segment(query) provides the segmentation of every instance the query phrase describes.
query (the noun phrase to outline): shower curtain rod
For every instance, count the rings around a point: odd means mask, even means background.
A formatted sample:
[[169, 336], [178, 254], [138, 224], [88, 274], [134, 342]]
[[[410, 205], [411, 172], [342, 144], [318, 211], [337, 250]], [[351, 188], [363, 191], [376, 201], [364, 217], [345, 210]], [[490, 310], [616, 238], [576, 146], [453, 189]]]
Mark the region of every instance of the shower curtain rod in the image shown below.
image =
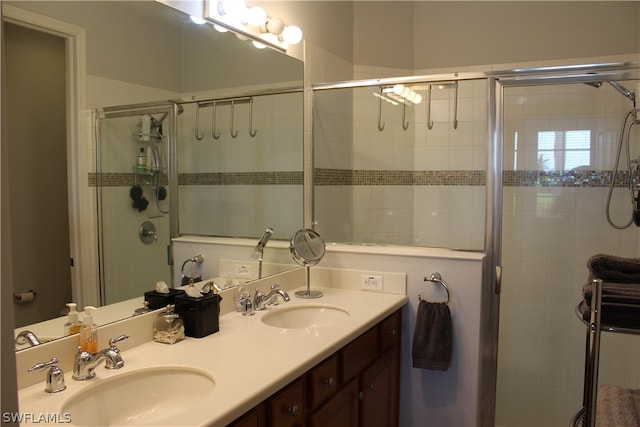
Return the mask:
[[[545, 79], [550, 83], [561, 83], [569, 81], [590, 82], [605, 80], [617, 70], [616, 77], [620, 78], [619, 70], [637, 71], [639, 64], [628, 62], [576, 65], [553, 67], [527, 68], [497, 71], [477, 72], [458, 72], [413, 76], [357, 80], [312, 84], [312, 90], [317, 91], [350, 88], [357, 88], [377, 86], [391, 86], [397, 84], [423, 84], [494, 78], [501, 80], [523, 78], [530, 79], [535, 76]], [[629, 78], [639, 78], [630, 74]]]
[[95, 109], [102, 118], [109, 118], [126, 116], [139, 112], [142, 114], [151, 114], [163, 112], [168, 108], [175, 104], [179, 105], [184, 104], [198, 103], [202, 106], [208, 106], [214, 103], [221, 103], [239, 100], [246, 100], [247, 103], [251, 97], [256, 97], [274, 95], [297, 93], [303, 92], [303, 88], [299, 85], [294, 87], [285, 87], [278, 89], [267, 89], [252, 91], [246, 91], [241, 95], [235, 96], [228, 96], [217, 98], [200, 98], [193, 96], [189, 99], [169, 99], [165, 101], [159, 101], [136, 104], [126, 104], [114, 106], [100, 107]]
[[268, 89], [256, 91], [249, 91], [245, 92], [241, 95], [235, 96], [227, 96], [216, 98], [202, 98], [192, 97], [192, 99], [173, 99], [168, 101], [178, 104], [187, 104], [196, 103], [203, 107], [209, 106], [215, 103], [218, 104], [229, 103], [232, 101], [241, 103], [244, 102], [249, 102], [251, 98], [263, 96], [297, 93], [303, 92], [303, 87], [286, 87], [279, 89]]

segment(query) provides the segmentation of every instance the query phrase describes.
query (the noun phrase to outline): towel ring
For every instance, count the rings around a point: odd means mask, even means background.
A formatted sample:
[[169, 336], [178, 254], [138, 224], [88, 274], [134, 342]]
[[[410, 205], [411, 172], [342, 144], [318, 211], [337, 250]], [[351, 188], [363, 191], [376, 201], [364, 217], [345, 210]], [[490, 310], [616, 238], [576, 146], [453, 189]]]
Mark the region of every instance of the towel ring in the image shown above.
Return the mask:
[[[450, 292], [448, 287], [443, 281], [441, 276], [438, 272], [434, 272], [429, 277], [425, 276], [424, 279], [425, 283], [427, 281], [435, 283], [437, 283], [442, 286], [445, 290], [447, 295], [446, 303], [448, 304], [450, 300]], [[419, 301], [422, 301], [422, 298], [420, 294], [418, 295]]]

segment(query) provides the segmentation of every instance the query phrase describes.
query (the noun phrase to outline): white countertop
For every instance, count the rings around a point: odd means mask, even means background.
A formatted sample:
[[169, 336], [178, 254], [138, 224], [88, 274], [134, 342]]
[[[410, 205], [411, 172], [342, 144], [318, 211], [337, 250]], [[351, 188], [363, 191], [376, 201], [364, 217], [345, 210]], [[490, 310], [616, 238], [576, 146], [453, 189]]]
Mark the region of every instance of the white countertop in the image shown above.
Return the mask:
[[[96, 370], [96, 378], [88, 381], [76, 381], [71, 378], [71, 372], [65, 372], [67, 390], [54, 394], [44, 393], [44, 372], [42, 382], [19, 390], [20, 413], [43, 414], [60, 414], [63, 404], [89, 385], [104, 379], [142, 368], [180, 365], [200, 369], [210, 374], [215, 379], [215, 388], [211, 396], [185, 414], [162, 420], [162, 425], [201, 425], [224, 426], [317, 364], [406, 303], [406, 295], [314, 287], [324, 292], [323, 298], [306, 300], [294, 297], [295, 290], [290, 291], [291, 301], [257, 313], [253, 316], [243, 316], [235, 311], [220, 317], [220, 332], [199, 339], [187, 337], [184, 341], [171, 345], [149, 342], [121, 352], [126, 365], [121, 370], [107, 371], [101, 364]], [[272, 310], [304, 304], [337, 306], [349, 312], [349, 317], [338, 324], [316, 329], [282, 329], [269, 326], [261, 322], [262, 315]], [[175, 404], [183, 406], [192, 396], [176, 396]], [[166, 384], [166, 392], [171, 393], [172, 384]]]

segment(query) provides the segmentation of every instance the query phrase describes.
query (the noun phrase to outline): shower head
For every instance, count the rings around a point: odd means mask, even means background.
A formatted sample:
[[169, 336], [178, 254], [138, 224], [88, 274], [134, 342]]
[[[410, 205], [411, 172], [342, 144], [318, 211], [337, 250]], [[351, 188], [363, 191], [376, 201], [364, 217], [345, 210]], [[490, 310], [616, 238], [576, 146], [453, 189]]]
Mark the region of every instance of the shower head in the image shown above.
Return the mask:
[[618, 82], [616, 81], [609, 81], [608, 83], [619, 92], [623, 95], [628, 98], [635, 103], [636, 97], [635, 92], [631, 91]]
[[256, 251], [260, 251], [263, 250], [266, 245], [271, 237], [273, 233], [273, 228], [269, 227], [267, 227], [256, 246]]

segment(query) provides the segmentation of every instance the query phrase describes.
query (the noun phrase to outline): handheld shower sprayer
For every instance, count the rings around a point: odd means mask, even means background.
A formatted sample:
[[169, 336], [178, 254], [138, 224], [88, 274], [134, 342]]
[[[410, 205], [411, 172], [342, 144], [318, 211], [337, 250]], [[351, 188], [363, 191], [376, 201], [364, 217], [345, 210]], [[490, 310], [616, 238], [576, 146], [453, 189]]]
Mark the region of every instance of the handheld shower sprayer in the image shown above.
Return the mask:
[[256, 246], [256, 250], [263, 250], [266, 245], [271, 237], [273, 233], [273, 228], [269, 227], [267, 227]]
[[254, 251], [254, 255], [257, 254], [258, 258], [258, 279], [262, 278], [262, 266], [264, 250], [265, 247], [272, 235], [274, 231], [272, 227], [267, 227], [264, 232], [256, 246]]

